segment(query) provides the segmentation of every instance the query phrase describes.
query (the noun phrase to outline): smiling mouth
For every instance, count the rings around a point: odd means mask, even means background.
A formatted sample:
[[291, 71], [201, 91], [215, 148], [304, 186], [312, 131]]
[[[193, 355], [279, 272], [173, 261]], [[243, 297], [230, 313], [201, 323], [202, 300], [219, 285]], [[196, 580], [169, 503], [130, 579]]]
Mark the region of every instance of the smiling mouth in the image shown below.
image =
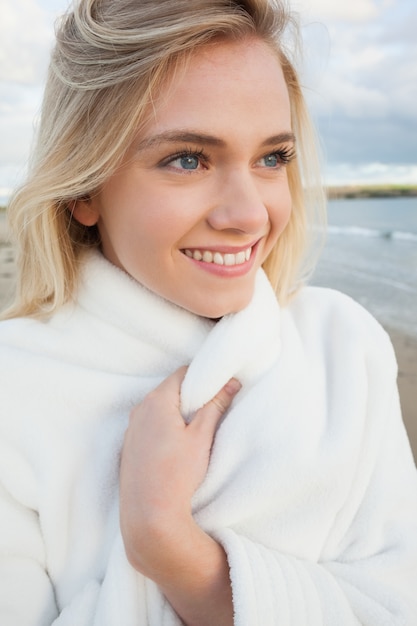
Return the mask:
[[217, 251], [203, 250], [194, 250], [186, 249], [182, 252], [189, 258], [206, 263], [212, 263], [216, 265], [229, 266], [242, 265], [251, 259], [252, 247], [250, 247], [245, 250], [239, 252], [235, 254], [231, 253], [221, 253]]

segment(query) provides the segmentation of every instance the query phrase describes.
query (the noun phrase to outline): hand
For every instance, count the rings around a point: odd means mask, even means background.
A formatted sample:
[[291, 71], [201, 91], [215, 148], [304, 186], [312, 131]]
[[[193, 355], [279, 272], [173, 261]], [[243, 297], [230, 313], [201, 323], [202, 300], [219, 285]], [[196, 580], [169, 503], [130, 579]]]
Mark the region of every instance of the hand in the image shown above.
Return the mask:
[[194, 538], [201, 536], [201, 531], [196, 529], [191, 514], [191, 498], [206, 475], [216, 428], [220, 419], [231, 403], [241, 385], [234, 379], [228, 382], [216, 396], [196, 413], [192, 422], [187, 426], [180, 413], [180, 387], [187, 368], [181, 368], [165, 380], [138, 405], [132, 410], [123, 448], [120, 477], [120, 502], [121, 528], [127, 555], [132, 565], [147, 576], [161, 581], [170, 578], [170, 572], [178, 574], [181, 563], [191, 555]]

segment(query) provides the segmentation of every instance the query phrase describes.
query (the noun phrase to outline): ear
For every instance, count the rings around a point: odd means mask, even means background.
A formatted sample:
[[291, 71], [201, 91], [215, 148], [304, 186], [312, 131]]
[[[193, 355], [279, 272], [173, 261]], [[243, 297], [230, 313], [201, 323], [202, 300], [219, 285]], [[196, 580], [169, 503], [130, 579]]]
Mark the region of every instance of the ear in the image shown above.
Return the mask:
[[75, 219], [80, 223], [85, 226], [92, 226], [98, 223], [99, 215], [99, 211], [95, 201], [90, 198], [85, 198], [74, 201], [72, 208], [72, 214]]

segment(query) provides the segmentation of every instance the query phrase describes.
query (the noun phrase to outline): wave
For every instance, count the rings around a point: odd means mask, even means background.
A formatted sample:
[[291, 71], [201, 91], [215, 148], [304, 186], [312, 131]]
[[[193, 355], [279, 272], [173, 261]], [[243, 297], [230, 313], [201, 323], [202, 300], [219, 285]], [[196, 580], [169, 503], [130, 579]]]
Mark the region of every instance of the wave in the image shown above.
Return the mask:
[[399, 240], [404, 241], [417, 242], [417, 233], [401, 231], [376, 229], [366, 228], [354, 226], [341, 226], [329, 225], [327, 229], [328, 233], [332, 235], [355, 236], [377, 238], [391, 240]]

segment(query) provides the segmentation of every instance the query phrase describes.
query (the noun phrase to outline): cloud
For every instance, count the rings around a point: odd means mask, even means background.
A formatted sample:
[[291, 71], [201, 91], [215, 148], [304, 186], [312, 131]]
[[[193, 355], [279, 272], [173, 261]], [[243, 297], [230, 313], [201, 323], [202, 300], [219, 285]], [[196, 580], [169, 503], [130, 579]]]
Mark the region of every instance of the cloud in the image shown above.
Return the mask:
[[35, 84], [42, 81], [51, 44], [53, 39], [53, 31], [46, 12], [41, 8], [36, 0], [0, 0], [0, 10], [1, 14], [0, 27], [0, 80], [12, 81], [27, 84]]
[[389, 98], [378, 87], [359, 84], [346, 80], [343, 76], [336, 76], [324, 84], [322, 89], [319, 110], [320, 117], [325, 117], [337, 113], [353, 120], [371, 117], [373, 119], [387, 118], [390, 108]]
[[365, 21], [373, 18], [377, 16], [379, 12], [379, 8], [376, 2], [372, 0], [349, 0], [349, 2], [333, 0], [297, 0], [291, 4], [297, 10], [299, 10], [308, 15], [318, 15], [321, 19], [328, 20], [341, 20], [351, 22]]
[[[26, 85], [10, 82], [0, 82], [0, 136], [2, 140], [0, 150], [0, 165], [4, 167], [9, 166], [19, 168], [27, 159], [32, 135], [37, 115], [39, 111], [42, 93], [42, 85]], [[0, 178], [0, 184], [4, 182]]]
[[388, 120], [366, 119], [359, 118], [353, 121], [341, 115], [335, 115], [320, 119], [320, 133], [322, 140], [324, 153], [327, 161], [331, 163], [344, 162], [361, 165], [371, 162], [379, 162], [416, 165], [417, 125], [412, 125], [403, 118], [392, 118]]
[[0, 0], [0, 136], [2, 140], [0, 148], [0, 188], [2, 197], [23, 178], [26, 167], [35, 120], [39, 109], [50, 49], [53, 41], [53, 20], [51, 12], [45, 10], [37, 0]]
[[[384, 175], [386, 181], [411, 182], [416, 183], [417, 141], [417, 47], [414, 28], [417, 11], [413, 0], [380, 0], [378, 5], [374, 2], [375, 18], [355, 22], [339, 20], [336, 14], [330, 19], [330, 3], [313, 0], [309, 4], [323, 9], [323, 14], [316, 13], [317, 22], [306, 20], [308, 63], [305, 81], [308, 87], [306, 93], [323, 142], [330, 178], [337, 179], [347, 175], [349, 163], [351, 170], [350, 180], [380, 180]], [[367, 164], [379, 164], [371, 170]]]
[[386, 184], [388, 180], [390, 184], [407, 185], [412, 184], [417, 185], [417, 165], [374, 162], [363, 165], [348, 163], [350, 162], [330, 164], [327, 168], [325, 180], [327, 185], [343, 185], [347, 183], [354, 185], [359, 185], [363, 184], [372, 185]]

